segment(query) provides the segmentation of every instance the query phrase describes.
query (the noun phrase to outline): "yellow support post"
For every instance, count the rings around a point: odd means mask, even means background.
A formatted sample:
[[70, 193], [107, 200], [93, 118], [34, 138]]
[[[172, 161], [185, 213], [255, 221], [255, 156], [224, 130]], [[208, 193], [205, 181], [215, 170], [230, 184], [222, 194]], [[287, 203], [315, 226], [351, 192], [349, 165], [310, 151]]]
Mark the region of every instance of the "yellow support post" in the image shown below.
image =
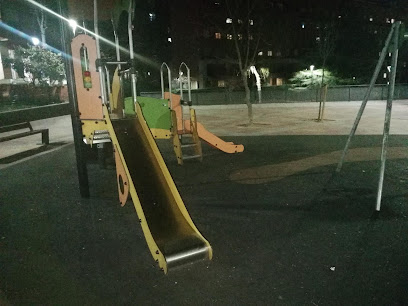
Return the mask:
[[173, 148], [177, 158], [177, 161], [179, 165], [183, 165], [183, 157], [180, 139], [178, 134], [177, 123], [177, 119], [176, 112], [173, 110], [171, 110], [172, 128]]
[[193, 141], [195, 145], [194, 148], [195, 154], [200, 156], [199, 159], [200, 162], [202, 162], [203, 158], [202, 152], [201, 141], [199, 135], [198, 136], [197, 122], [195, 110], [192, 107], [190, 110], [190, 129], [192, 133], [192, 135]]

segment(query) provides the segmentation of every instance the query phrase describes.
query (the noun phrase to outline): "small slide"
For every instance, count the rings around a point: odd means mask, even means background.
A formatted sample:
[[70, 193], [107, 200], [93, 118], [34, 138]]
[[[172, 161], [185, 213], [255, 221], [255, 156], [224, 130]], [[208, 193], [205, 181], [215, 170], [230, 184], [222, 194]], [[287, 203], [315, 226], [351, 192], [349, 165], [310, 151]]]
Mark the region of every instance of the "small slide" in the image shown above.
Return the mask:
[[[199, 137], [210, 145], [226, 153], [239, 153], [244, 151], [244, 145], [237, 145], [231, 142], [226, 142], [221, 139], [204, 128], [204, 127], [201, 123], [197, 122], [197, 131]], [[164, 97], [170, 101], [170, 96], [172, 99], [172, 109], [175, 111], [177, 118], [178, 133], [183, 135], [183, 132], [192, 133], [190, 126], [190, 120], [184, 120], [184, 127], [185, 131], [183, 131], [182, 126], [182, 115], [181, 96], [176, 94], [172, 94], [171, 97], [169, 92], [165, 92]]]
[[[143, 117], [140, 107], [138, 107], [138, 117], [111, 121], [107, 115], [107, 124], [115, 149], [119, 153], [127, 178], [125, 185], [129, 185], [129, 191], [141, 224], [148, 246], [153, 257], [165, 273], [171, 268], [194, 261], [212, 258], [212, 249], [207, 240], [203, 237], [195, 226], [189, 215], [152, 135]], [[104, 114], [108, 114], [105, 106]]]
[[[207, 130], [205, 128], [201, 123], [197, 122], [197, 129], [198, 135], [199, 137], [210, 145], [226, 153], [239, 153], [244, 151], [244, 146], [242, 145], [237, 145], [232, 142], [226, 142], [221, 139]], [[185, 128], [186, 132], [191, 133], [190, 126], [190, 120], [185, 120]]]

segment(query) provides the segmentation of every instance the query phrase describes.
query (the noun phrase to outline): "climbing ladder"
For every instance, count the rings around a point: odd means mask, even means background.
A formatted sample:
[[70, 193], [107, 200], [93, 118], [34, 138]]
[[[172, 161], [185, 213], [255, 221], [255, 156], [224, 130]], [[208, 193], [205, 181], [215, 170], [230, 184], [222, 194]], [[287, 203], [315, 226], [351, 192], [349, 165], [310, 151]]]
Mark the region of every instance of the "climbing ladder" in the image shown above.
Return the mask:
[[[194, 109], [191, 106], [191, 93], [190, 70], [184, 62], [179, 66], [180, 86], [180, 95], [176, 95], [172, 94], [171, 77], [171, 72], [167, 64], [163, 63], [161, 67], [161, 77], [162, 99], [169, 99], [169, 104], [171, 111], [173, 145], [174, 151], [177, 157], [177, 161], [179, 165], [183, 164], [185, 160], [197, 159], [201, 162], [203, 158], [202, 152], [201, 141], [198, 134], [196, 114]], [[181, 76], [183, 75], [182, 71], [183, 65], [187, 71], [187, 77], [188, 99], [187, 104], [189, 107], [190, 125], [189, 129], [185, 129], [184, 113], [183, 106], [185, 103], [183, 99], [183, 82]], [[164, 69], [167, 69], [168, 73], [168, 81], [169, 91], [165, 93], [164, 84]]]

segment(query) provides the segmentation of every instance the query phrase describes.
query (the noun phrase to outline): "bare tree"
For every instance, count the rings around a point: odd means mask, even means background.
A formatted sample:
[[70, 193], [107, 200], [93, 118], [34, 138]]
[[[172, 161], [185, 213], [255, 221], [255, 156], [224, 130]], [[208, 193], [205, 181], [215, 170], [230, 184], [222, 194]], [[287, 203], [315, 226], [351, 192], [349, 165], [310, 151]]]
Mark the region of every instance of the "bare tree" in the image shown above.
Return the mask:
[[250, 90], [248, 82], [248, 75], [250, 72], [250, 67], [254, 65], [255, 61], [255, 56], [257, 55], [260, 38], [259, 32], [256, 34], [254, 29], [259, 28], [259, 23], [255, 28], [253, 23], [257, 22], [260, 23], [261, 21], [254, 18], [258, 2], [257, 0], [241, 0], [237, 1], [229, 0], [225, 1], [228, 16], [231, 20], [232, 37], [235, 53], [235, 61], [238, 65], [242, 81], [245, 91], [245, 100], [248, 110], [248, 123], [250, 126], [253, 122], [253, 113], [252, 104], [250, 100]]
[[47, 22], [47, 18], [43, 10], [38, 8], [35, 9], [36, 20], [38, 24], [40, 31], [41, 37], [41, 41], [42, 45], [45, 45], [46, 43], [46, 36]]
[[322, 64], [322, 75], [320, 85], [319, 111], [317, 121], [323, 120], [324, 110], [325, 106], [325, 102], [327, 91], [327, 85], [325, 82], [325, 73], [328, 60], [333, 53], [336, 47], [337, 37], [337, 28], [336, 24], [334, 20], [330, 20], [329, 22], [321, 24], [319, 27], [318, 36], [316, 37], [317, 43], [317, 52]]

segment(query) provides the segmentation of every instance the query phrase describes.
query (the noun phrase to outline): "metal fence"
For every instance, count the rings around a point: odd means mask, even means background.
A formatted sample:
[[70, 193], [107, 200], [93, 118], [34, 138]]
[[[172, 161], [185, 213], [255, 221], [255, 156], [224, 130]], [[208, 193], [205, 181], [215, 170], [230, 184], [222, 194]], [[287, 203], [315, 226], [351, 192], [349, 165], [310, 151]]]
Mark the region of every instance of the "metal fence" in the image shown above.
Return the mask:
[[[315, 102], [319, 101], [319, 88], [296, 88], [284, 86], [274, 86], [272, 87], [266, 87], [262, 88], [262, 103], [272, 103], [308, 102]], [[192, 90], [192, 101], [194, 105], [216, 105], [243, 104], [245, 100], [245, 93], [243, 90], [239, 91], [234, 91], [218, 88], [212, 89], [204, 89]], [[347, 86], [337, 86], [329, 87], [326, 100], [330, 102], [339, 101], [362, 101], [368, 89], [368, 85], [349, 85]], [[375, 85], [369, 97], [370, 100], [385, 100], [387, 97], [387, 85]], [[395, 88], [394, 99], [408, 99], [408, 84], [398, 84]], [[146, 96], [160, 98], [161, 92], [142, 92], [141, 95]], [[251, 102], [258, 103], [257, 90], [251, 89]]]

